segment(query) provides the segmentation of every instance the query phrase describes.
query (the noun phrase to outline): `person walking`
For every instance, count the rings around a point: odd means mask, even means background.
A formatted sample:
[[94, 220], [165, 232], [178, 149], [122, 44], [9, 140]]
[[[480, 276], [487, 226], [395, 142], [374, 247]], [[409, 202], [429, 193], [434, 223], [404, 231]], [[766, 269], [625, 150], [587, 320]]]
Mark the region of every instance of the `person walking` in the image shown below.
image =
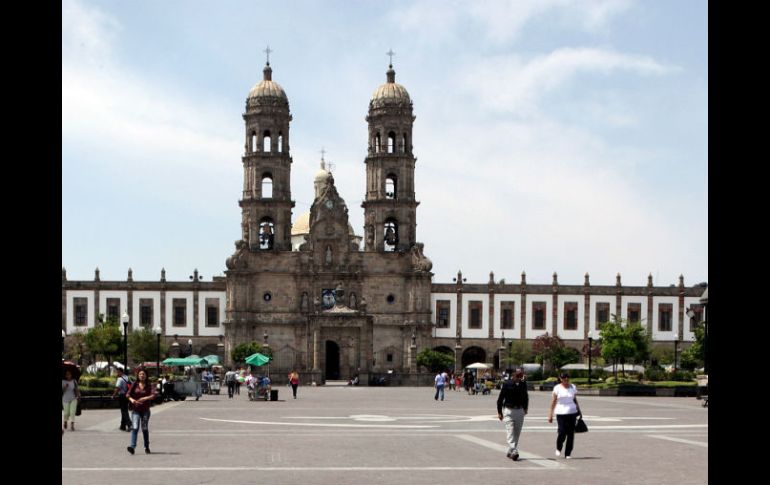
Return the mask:
[[150, 410], [151, 403], [155, 398], [157, 393], [154, 386], [150, 384], [147, 378], [147, 374], [144, 369], [140, 369], [137, 374], [137, 382], [132, 386], [127, 395], [128, 401], [133, 406], [132, 415], [131, 441], [126, 450], [133, 455], [136, 447], [137, 436], [140, 426], [142, 430], [145, 453], [150, 455], [149, 440], [149, 430], [148, 425], [151, 413]]
[[575, 426], [577, 418], [580, 413], [580, 409], [576, 398], [577, 390], [575, 386], [569, 383], [569, 376], [566, 372], [562, 372], [560, 376], [561, 380], [559, 384], [554, 387], [552, 399], [548, 418], [548, 422], [552, 424], [554, 411], [557, 417], [558, 430], [555, 455], [557, 457], [561, 456], [562, 448], [566, 438], [566, 447], [564, 450], [564, 455], [566, 459], [570, 459], [574, 443], [574, 438]]
[[131, 422], [128, 411], [128, 401], [127, 396], [130, 386], [130, 382], [127, 376], [125, 375], [124, 370], [119, 368], [117, 371], [117, 378], [112, 398], [114, 399], [117, 394], [118, 396], [121, 414], [121, 421], [119, 429], [122, 431], [131, 431]]
[[67, 422], [69, 419], [70, 425], [69, 429], [75, 432], [75, 419], [78, 401], [80, 398], [80, 393], [77, 382], [73, 377], [72, 373], [68, 368], [65, 372], [64, 379], [62, 379], [62, 392], [63, 422], [63, 430], [68, 428]]
[[434, 387], [436, 388], [436, 392], [433, 400], [439, 400], [439, 396], [442, 402], [444, 399], [444, 387], [446, 382], [445, 377], [445, 373], [439, 371], [434, 379]]
[[299, 383], [299, 376], [296, 370], [294, 370], [289, 376], [289, 381], [291, 385], [293, 394], [293, 398], [296, 399], [297, 397], [297, 390]]
[[236, 372], [230, 366], [225, 375], [225, 381], [227, 385], [228, 391], [228, 397], [232, 399], [235, 391], [236, 381]]
[[524, 417], [528, 412], [528, 403], [529, 401], [526, 383], [522, 380], [524, 375], [522, 368], [517, 370], [508, 379], [504, 380], [501, 389], [497, 402], [498, 419], [504, 423], [506, 431], [506, 437], [509, 449], [507, 453], [507, 457], [515, 461], [519, 460], [518, 444], [524, 421]]

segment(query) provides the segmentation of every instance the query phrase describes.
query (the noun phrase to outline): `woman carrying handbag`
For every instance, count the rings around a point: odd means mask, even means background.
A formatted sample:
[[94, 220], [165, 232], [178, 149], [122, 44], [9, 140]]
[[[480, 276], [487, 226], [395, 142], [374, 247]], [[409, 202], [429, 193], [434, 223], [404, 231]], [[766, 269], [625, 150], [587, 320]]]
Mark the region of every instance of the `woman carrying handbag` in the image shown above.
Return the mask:
[[553, 395], [548, 418], [548, 422], [552, 424], [554, 411], [557, 417], [558, 429], [555, 456], [560, 457], [566, 439], [566, 447], [564, 450], [564, 455], [566, 459], [570, 459], [573, 448], [576, 423], [579, 415], [582, 416], [576, 397], [577, 390], [575, 386], [569, 383], [569, 376], [565, 371], [560, 374], [561, 381], [558, 385], [554, 386]]

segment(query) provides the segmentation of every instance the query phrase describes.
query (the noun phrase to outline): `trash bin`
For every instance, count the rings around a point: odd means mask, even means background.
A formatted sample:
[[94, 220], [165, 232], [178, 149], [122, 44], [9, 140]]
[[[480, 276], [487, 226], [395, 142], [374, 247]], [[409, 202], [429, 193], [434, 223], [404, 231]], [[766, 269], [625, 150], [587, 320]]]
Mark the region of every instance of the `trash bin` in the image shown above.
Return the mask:
[[276, 389], [274, 389], [270, 391], [270, 401], [277, 401], [278, 399], [278, 390]]

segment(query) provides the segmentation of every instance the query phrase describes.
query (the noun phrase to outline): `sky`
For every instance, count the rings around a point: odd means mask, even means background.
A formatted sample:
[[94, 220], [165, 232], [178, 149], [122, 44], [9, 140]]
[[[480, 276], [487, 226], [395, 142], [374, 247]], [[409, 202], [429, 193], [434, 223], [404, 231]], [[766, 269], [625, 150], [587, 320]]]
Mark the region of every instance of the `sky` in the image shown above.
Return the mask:
[[528, 284], [550, 284], [555, 271], [561, 284], [581, 285], [587, 272], [593, 285], [614, 285], [617, 272], [626, 286], [644, 286], [650, 273], [658, 287], [676, 284], [681, 273], [687, 287], [708, 280], [708, 4], [703, 0], [361, 1], [106, 1], [62, 0], [62, 263], [70, 280], [92, 280], [97, 266], [102, 280], [125, 280], [130, 266], [135, 280], [158, 281], [163, 267], [169, 281], [187, 280], [197, 267], [205, 282], [222, 275], [240, 232], [245, 98], [261, 78], [268, 44], [274, 80], [285, 89], [293, 117], [291, 133], [293, 220], [310, 208], [322, 147], [356, 233], [362, 235], [367, 129], [365, 118], [372, 93], [384, 82], [391, 48], [397, 82], [407, 88], [414, 105], [413, 147], [416, 158], [417, 236], [433, 263], [434, 283], [450, 283], [460, 269], [468, 283], [486, 283], [492, 270], [496, 279], [517, 284], [525, 270]]

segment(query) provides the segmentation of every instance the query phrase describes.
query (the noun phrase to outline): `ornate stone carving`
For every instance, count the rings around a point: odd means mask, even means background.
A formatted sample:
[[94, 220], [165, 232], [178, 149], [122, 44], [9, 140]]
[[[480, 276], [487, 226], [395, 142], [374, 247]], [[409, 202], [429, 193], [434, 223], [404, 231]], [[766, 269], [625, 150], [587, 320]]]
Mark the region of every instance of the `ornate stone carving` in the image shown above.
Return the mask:
[[415, 243], [411, 249], [411, 262], [413, 270], [417, 272], [429, 272], [432, 268], [432, 263], [430, 259], [426, 257], [423, 253], [424, 243]]

